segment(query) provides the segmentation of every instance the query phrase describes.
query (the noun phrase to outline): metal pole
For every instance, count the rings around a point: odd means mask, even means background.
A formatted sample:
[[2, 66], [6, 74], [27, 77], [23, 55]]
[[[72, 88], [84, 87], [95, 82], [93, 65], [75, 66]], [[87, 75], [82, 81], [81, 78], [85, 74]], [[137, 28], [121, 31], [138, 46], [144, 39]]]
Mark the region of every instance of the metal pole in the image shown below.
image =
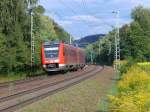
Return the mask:
[[118, 58], [117, 56], [118, 62], [117, 61], [118, 68], [118, 72], [120, 72], [120, 38], [119, 34], [120, 36], [119, 27], [119, 11], [117, 11], [117, 51], [118, 55], [117, 53]]
[[71, 39], [72, 39], [70, 34], [70, 45], [72, 44], [72, 40]]
[[114, 68], [117, 74], [121, 71], [119, 71], [120, 67], [120, 43], [119, 30], [119, 11], [115, 11], [111, 13], [115, 13], [116, 15], [116, 22], [115, 35], [115, 54], [114, 61], [115, 59], [114, 64]]
[[100, 39], [99, 41], [99, 57], [100, 55]]
[[33, 13], [31, 11], [31, 67], [33, 67], [34, 61], [34, 42], [33, 29]]
[[92, 51], [91, 52], [91, 65], [93, 62]]
[[109, 46], [108, 55], [112, 54], [111, 53], [111, 43], [112, 42], [108, 41], [108, 48]]
[[31, 22], [30, 20], [31, 27], [30, 25], [31, 29], [30, 28], [31, 32], [30, 30], [31, 35], [31, 41], [30, 39], [31, 45], [31, 68], [32, 66], [32, 34], [33, 22], [32, 11], [31, 13]]
[[116, 20], [117, 18], [117, 38], [116, 39], [117, 43], [116, 41], [117, 47], [117, 55], [116, 53], [117, 57], [117, 68], [118, 72], [117, 70], [118, 74], [120, 71], [120, 43], [119, 30], [119, 11], [117, 11]]

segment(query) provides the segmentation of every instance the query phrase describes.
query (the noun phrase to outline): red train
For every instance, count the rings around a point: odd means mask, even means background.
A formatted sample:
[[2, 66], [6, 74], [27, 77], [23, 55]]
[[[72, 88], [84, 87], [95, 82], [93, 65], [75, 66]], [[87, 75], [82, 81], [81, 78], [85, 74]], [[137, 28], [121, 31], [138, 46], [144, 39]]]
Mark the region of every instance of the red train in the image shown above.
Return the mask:
[[41, 50], [42, 58], [42, 65], [45, 70], [49, 72], [50, 71], [63, 71], [72, 70], [76, 70], [80, 68], [82, 69], [85, 65], [85, 53], [83, 49], [67, 44], [63, 43], [64, 42], [56, 43], [49, 42], [45, 42], [43, 43], [42, 44]]

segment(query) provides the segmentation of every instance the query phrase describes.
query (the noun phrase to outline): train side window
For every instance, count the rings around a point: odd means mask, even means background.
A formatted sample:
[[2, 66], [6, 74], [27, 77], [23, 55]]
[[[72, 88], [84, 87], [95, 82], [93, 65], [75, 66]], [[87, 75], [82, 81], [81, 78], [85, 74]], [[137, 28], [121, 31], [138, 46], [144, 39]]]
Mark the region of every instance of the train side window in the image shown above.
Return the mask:
[[65, 46], [64, 51], [64, 56], [67, 56], [68, 54], [68, 50]]
[[63, 55], [64, 57], [66, 53], [66, 48], [64, 48]]
[[68, 51], [67, 55], [70, 56], [70, 49], [68, 49]]
[[69, 49], [67, 47], [65, 51], [65, 56], [68, 56], [69, 54]]

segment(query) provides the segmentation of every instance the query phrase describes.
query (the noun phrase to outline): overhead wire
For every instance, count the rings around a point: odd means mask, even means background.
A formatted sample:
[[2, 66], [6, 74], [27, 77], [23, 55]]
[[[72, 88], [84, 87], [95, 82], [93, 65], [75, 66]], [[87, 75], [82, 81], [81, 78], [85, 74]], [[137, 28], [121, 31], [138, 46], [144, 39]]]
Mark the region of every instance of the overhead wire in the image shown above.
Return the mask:
[[[58, 0], [59, 2], [63, 4], [66, 8], [70, 9], [71, 12], [76, 15], [78, 13], [74, 10], [69, 6], [65, 3], [64, 2], [63, 0]], [[91, 26], [89, 24], [88, 19], [85, 20], [79, 16], [79, 20], [80, 18], [81, 22], [85, 22], [84, 23], [87, 27], [91, 28]], [[75, 1], [73, 0], [75, 4], [76, 3], [77, 5], [81, 5], [79, 4]], [[80, 29], [81, 28], [77, 29], [80, 30]], [[80, 31], [81, 33], [83, 32], [81, 31]], [[81, 7], [82, 9], [82, 4]]]
[[[63, 5], [68, 9], [70, 9], [71, 12], [76, 15], [78, 13], [74, 10], [69, 6], [65, 3], [64, 2], [63, 0], [56, 0], [59, 2]], [[86, 23], [86, 27], [87, 26], [89, 25], [80, 17], [79, 17], [82, 22]], [[80, 28], [76, 29], [79, 30], [80, 33], [82, 33], [81, 29]]]
[[[69, 6], [65, 3], [64, 2], [63, 0], [56, 0], [58, 1], [67, 8], [70, 9], [71, 12], [76, 15], [78, 13], [74, 10]], [[79, 16], [79, 19], [87, 25], [85, 26], [88, 26], [89, 27], [86, 21]]]
[[[113, 26], [101, 18], [100, 17], [99, 19], [103, 22], [110, 27], [113, 28]], [[86, 1], [84, 0], [82, 0], [82, 3], [85, 10], [89, 10], [86, 8]], [[99, 18], [98, 17], [91, 13], [89, 12], [86, 12], [89, 14], [90, 13], [91, 16], [92, 14], [92, 16], [97, 18]], [[109, 53], [110, 53], [111, 48], [110, 46]], [[99, 50], [100, 48], [100, 43], [99, 45]], [[97, 32], [95, 31], [94, 29], [95, 33]], [[99, 52], [100, 54], [100, 49]], [[91, 54], [92, 56], [92, 51]], [[88, 16], [87, 17], [88, 19]]]
[[[63, 0], [57, 0], [67, 8], [71, 10], [70, 11], [74, 14], [77, 14], [76, 11], [75, 11], [69, 6], [65, 3], [64, 2]], [[86, 23], [86, 24], [91, 30], [91, 27], [88, 22], [89, 19], [87, 15], [87, 20], [83, 22]], [[86, 5], [84, 1], [82, 2], [83, 4], [84, 10], [86, 13]], [[80, 20], [82, 20], [82, 19], [79, 15]], [[94, 31], [94, 34], [96, 34], [96, 31]], [[109, 24], [106, 25], [111, 26]], [[92, 16], [95, 17], [95, 16], [96, 15]], [[105, 23], [106, 23], [106, 22], [105, 21]]]
[[[100, 19], [104, 24], [112, 28], [113, 28], [113, 24], [112, 26], [111, 24], [107, 22], [103, 19], [102, 18], [97, 16], [90, 12], [85, 11], [89, 9], [86, 8], [86, 1], [82, 0], [82, 2], [84, 10], [87, 14], [91, 15], [96, 18]], [[78, 13], [73, 9], [71, 8], [73, 7], [71, 7], [62, 0], [57, 0], [58, 2], [62, 4], [62, 5], [68, 9], [74, 14], [76, 15]], [[89, 19], [89, 18], [87, 15], [87, 20], [85, 20], [79, 16], [79, 18], [82, 22], [86, 23], [84, 24], [90, 28], [93, 26], [90, 26], [88, 21]], [[75, 3], [79, 5], [80, 5], [79, 3], [74, 0], [73, 0], [74, 2]], [[82, 6], [82, 5], [81, 5], [81, 6]]]
[[[82, 4], [80, 4], [74, 0], [72, 0], [74, 3], [77, 4], [78, 6], [81, 6], [81, 7], [85, 13], [88, 14], [89, 16], [86, 16], [87, 19], [85, 21], [87, 23], [87, 26], [90, 28], [90, 27], [94, 27], [95, 25], [90, 25], [88, 21], [89, 20], [89, 17], [91, 14], [93, 17], [100, 19], [104, 24], [112, 28], [113, 28], [113, 25], [110, 24], [110, 23], [106, 22], [104, 19], [101, 18], [101, 17], [99, 17], [90, 12], [87, 12], [88, 9], [87, 9], [87, 7], [86, 7], [86, 1], [84, 0], [81, 1]], [[75, 12], [75, 11], [74, 11]], [[97, 24], [96, 25], [97, 25]]]
[[107, 22], [103, 19], [102, 18], [97, 16], [94, 14], [90, 12], [89, 11], [87, 7], [86, 6], [86, 0], [82, 0], [82, 3], [85, 10], [88, 10], [88, 12], [86, 12], [96, 18], [100, 19], [103, 23], [112, 28], [114, 26], [112, 25], [111, 24]]
[[[64, 16], [62, 15], [66, 15], [61, 11], [61, 13], [56, 11], [49, 11], [49, 13], [53, 13], [55, 16], [59, 17], [60, 20], [65, 18], [63, 18]], [[63, 26], [64, 25], [60, 25], [58, 26], [62, 28]], [[81, 33], [83, 32], [79, 29], [75, 29], [78, 30], [80, 31], [78, 32], [82, 32]], [[71, 34], [69, 35], [73, 37]], [[53, 19], [53, 21], [54, 21], [54, 20]], [[68, 26], [68, 28], [69, 28], [69, 27]]]
[[64, 2], [63, 0], [56, 0], [65, 6], [66, 8], [70, 9], [71, 12], [75, 14], [77, 14], [76, 11], [75, 11], [69, 6], [65, 3]]
[[[89, 16], [91, 15], [84, 16], [88, 19], [83, 20], [80, 16], [80, 20], [83, 21], [84, 21], [84, 24], [85, 22], [87, 26], [91, 29], [92, 26], [89, 24]], [[76, 4], [81, 7], [84, 12], [86, 13], [86, 11], [85, 8], [86, 10], [85, 5], [84, 6], [76, 1], [74, 0], [71, 1], [75, 4]], [[94, 32], [95, 34], [97, 33], [95, 32]]]
[[[85, 13], [89, 14], [88, 13], [87, 11], [86, 13], [86, 2], [83, 0], [80, 2], [84, 5], [83, 6]], [[96, 34], [96, 31], [92, 29], [95, 34]], [[87, 20], [89, 20], [89, 16], [87, 16]], [[91, 27], [90, 24], [89, 27]]]

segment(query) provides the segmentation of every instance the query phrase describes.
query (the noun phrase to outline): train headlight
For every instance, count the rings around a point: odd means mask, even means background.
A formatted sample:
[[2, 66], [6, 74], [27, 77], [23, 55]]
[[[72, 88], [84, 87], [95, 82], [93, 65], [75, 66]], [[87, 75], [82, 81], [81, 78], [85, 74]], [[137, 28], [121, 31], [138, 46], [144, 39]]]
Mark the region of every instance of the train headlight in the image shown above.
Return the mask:
[[43, 68], [46, 68], [46, 65], [43, 65]]

